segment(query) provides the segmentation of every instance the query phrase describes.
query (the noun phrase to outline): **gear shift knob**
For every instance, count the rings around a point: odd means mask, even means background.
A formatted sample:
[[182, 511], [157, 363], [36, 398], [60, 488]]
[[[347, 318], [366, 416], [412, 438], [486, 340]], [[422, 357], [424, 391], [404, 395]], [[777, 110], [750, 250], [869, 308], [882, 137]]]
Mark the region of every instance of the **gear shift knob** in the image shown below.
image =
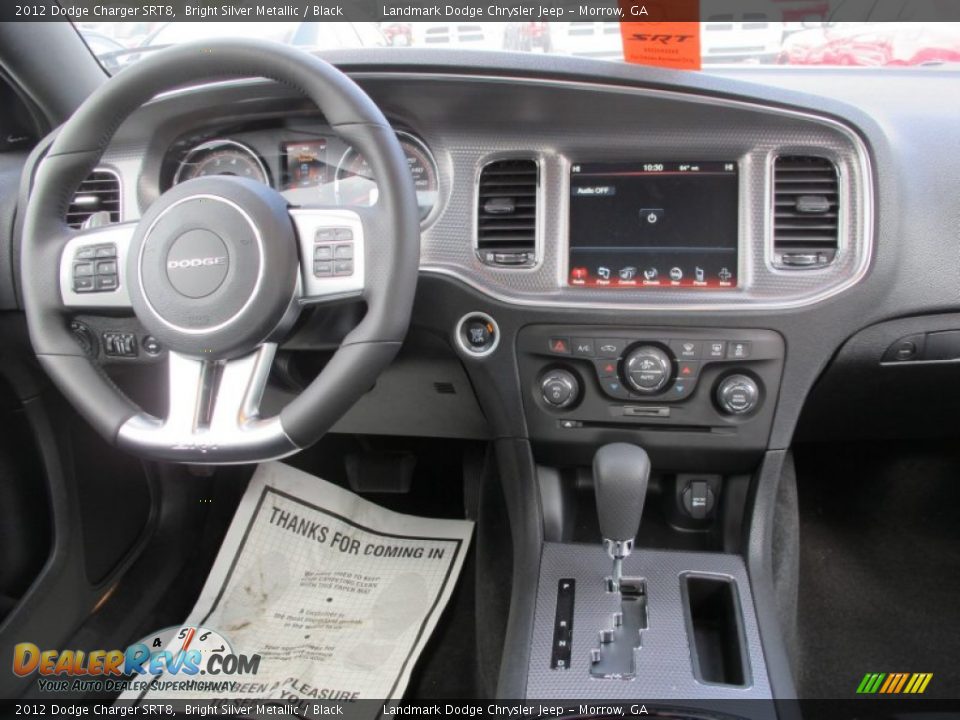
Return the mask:
[[650, 463], [646, 452], [640, 447], [625, 443], [614, 443], [603, 446], [596, 452], [593, 462], [593, 474], [600, 528], [605, 548], [614, 562], [612, 585], [618, 589], [621, 575], [622, 559], [631, 553], [634, 540], [639, 528], [650, 474]]

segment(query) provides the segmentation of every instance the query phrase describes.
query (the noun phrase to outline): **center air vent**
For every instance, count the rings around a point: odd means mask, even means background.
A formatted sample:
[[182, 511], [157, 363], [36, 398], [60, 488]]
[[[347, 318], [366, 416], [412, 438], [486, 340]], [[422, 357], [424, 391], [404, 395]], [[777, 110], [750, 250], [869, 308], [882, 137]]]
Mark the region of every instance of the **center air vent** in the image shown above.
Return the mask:
[[73, 228], [78, 229], [84, 226], [99, 226], [120, 222], [121, 191], [119, 178], [113, 171], [98, 169], [92, 172], [81, 184], [74, 196], [66, 215], [67, 224]]
[[774, 227], [773, 232], [774, 262], [777, 266], [791, 269], [823, 267], [834, 260], [838, 246], [839, 206], [837, 170], [833, 163], [825, 158], [802, 156], [781, 156], [776, 159], [774, 169]]
[[538, 186], [538, 166], [535, 160], [521, 159], [511, 159], [490, 163], [482, 169], [479, 181], [477, 219], [477, 253], [484, 263], [494, 265], [529, 266], [534, 264], [536, 257], [536, 233]]

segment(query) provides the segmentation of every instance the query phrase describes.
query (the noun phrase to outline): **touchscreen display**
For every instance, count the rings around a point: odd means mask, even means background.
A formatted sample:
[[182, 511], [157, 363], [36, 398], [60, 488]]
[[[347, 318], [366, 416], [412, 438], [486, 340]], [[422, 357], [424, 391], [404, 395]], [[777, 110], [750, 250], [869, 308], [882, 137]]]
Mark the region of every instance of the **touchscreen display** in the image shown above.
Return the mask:
[[688, 288], [725, 289], [737, 287], [738, 245], [738, 170], [736, 162], [689, 162], [593, 163], [574, 164], [571, 171], [569, 285], [599, 288]]

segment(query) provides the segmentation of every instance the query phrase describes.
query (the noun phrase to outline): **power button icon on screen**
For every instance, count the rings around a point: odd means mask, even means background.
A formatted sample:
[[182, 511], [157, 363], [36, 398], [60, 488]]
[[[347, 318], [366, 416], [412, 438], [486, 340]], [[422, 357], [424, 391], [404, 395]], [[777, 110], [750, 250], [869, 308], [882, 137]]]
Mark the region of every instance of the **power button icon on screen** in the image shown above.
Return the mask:
[[639, 212], [641, 222], [645, 224], [654, 225], [661, 221], [665, 211], [661, 208], [641, 208]]

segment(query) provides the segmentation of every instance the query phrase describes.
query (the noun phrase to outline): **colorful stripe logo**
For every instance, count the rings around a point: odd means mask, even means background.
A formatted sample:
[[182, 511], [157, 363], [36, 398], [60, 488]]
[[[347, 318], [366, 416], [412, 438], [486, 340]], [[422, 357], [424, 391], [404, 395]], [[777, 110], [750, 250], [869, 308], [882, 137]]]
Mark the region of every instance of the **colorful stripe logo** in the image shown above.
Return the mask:
[[856, 691], [857, 694], [920, 694], [924, 693], [933, 676], [933, 673], [867, 673], [863, 678]]

